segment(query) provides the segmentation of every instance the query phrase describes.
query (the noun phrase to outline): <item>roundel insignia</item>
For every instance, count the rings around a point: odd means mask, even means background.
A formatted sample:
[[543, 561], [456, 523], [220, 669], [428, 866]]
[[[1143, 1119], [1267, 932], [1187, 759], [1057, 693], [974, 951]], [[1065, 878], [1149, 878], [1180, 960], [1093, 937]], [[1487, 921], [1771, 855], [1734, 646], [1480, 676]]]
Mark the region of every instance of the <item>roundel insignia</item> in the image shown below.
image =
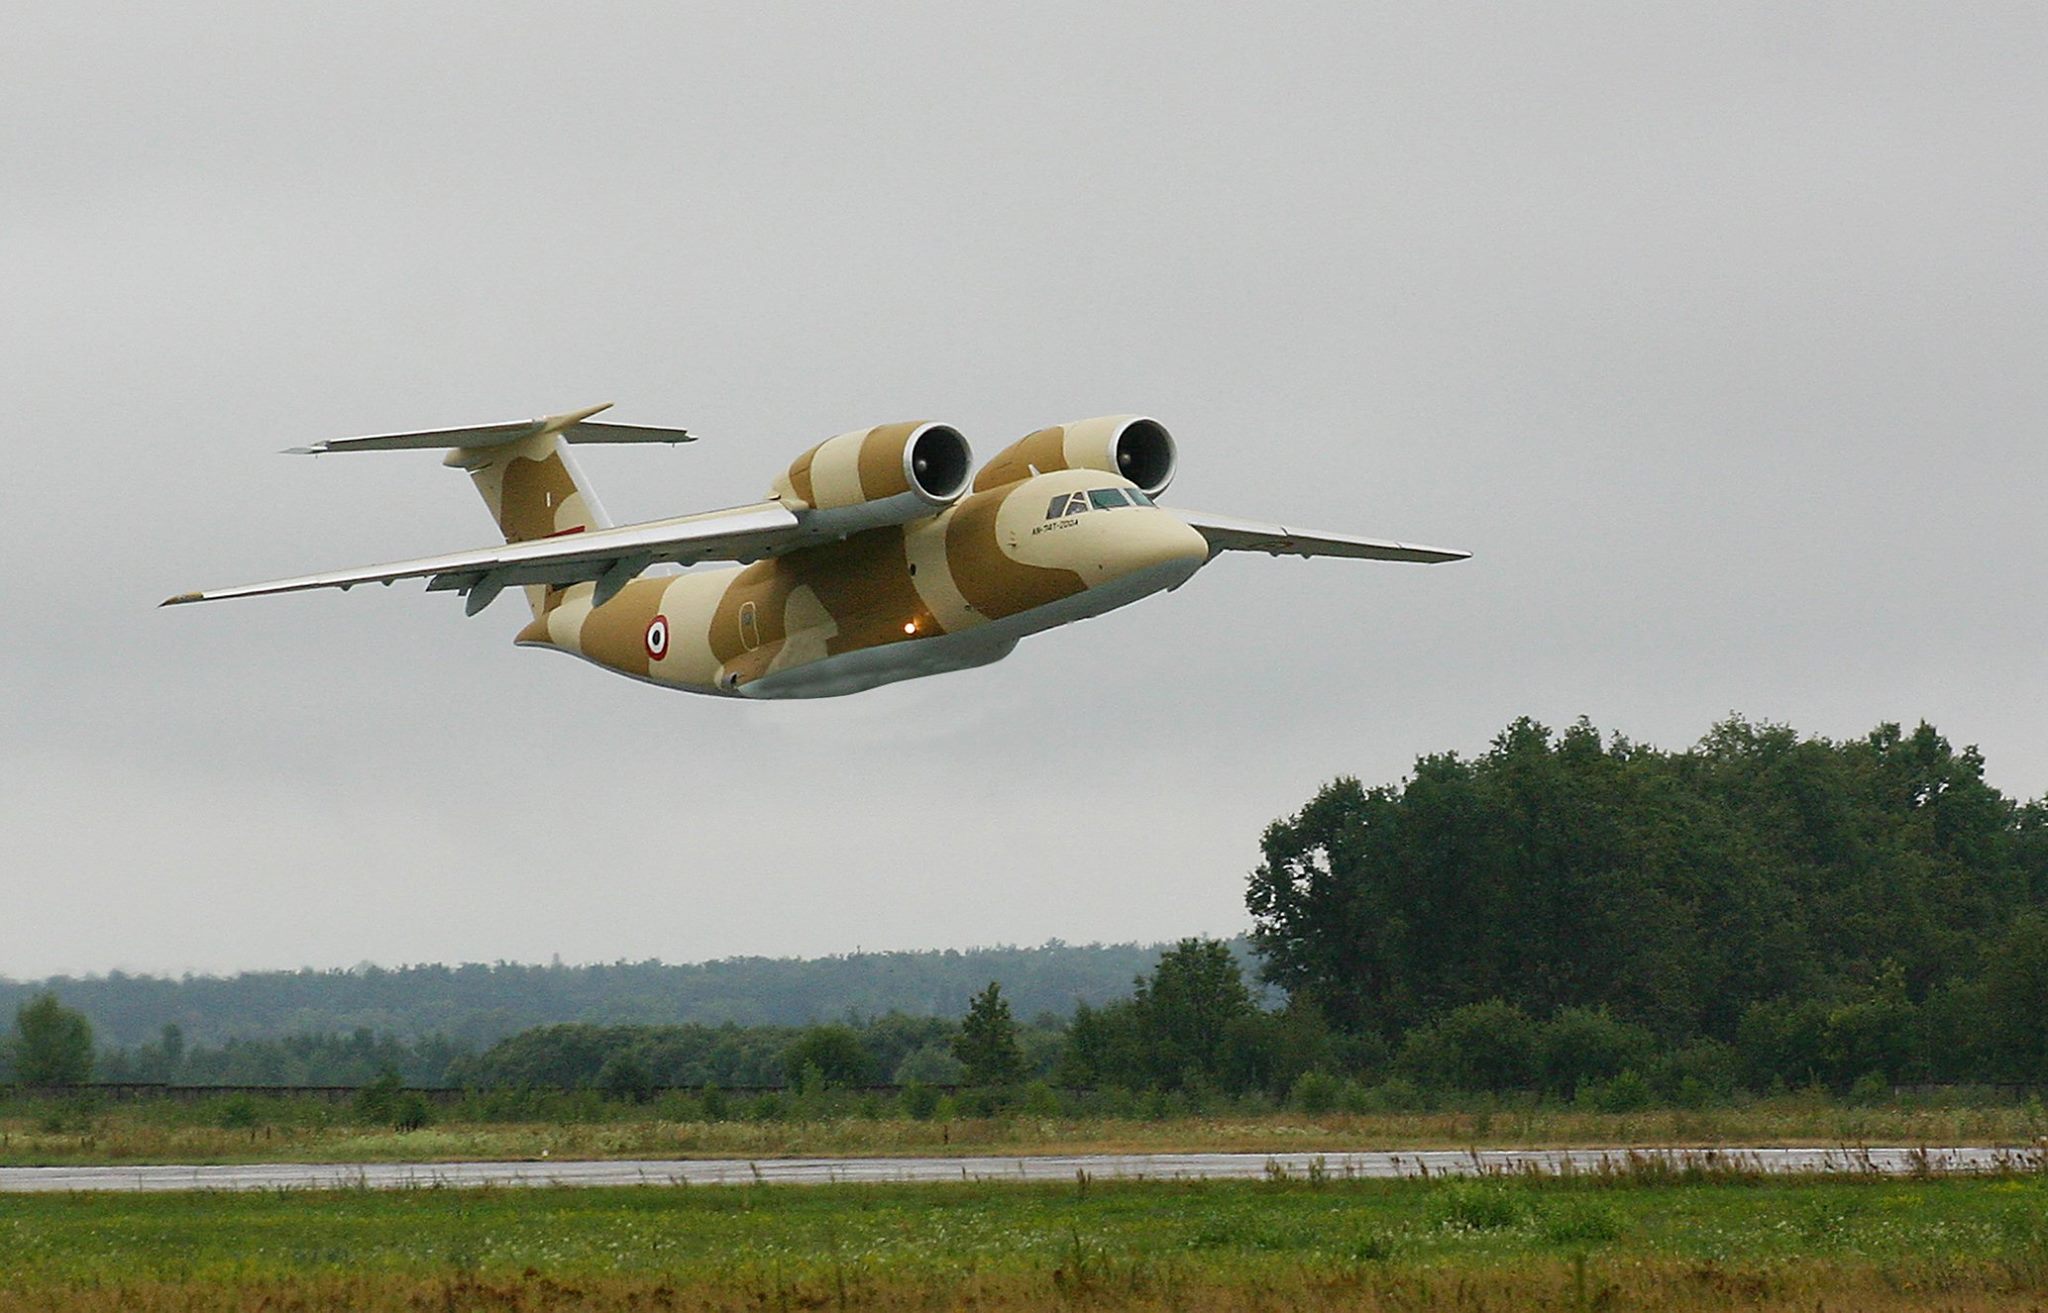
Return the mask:
[[656, 615], [649, 624], [645, 634], [645, 649], [650, 660], [659, 661], [665, 657], [669, 647], [669, 625], [665, 615]]

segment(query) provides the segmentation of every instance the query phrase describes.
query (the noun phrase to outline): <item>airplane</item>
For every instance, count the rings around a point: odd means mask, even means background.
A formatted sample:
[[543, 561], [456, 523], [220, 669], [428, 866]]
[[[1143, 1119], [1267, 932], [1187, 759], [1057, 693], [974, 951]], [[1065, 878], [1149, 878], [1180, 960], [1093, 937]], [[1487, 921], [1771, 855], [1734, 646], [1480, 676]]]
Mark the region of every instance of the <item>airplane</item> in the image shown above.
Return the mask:
[[632, 678], [688, 692], [755, 699], [828, 697], [996, 662], [1027, 637], [1177, 588], [1217, 554], [1231, 550], [1437, 564], [1470, 553], [1165, 508], [1155, 502], [1177, 472], [1176, 443], [1160, 422], [1140, 415], [1106, 416], [1040, 429], [1006, 448], [976, 472], [970, 445], [956, 428], [937, 422], [892, 423], [843, 433], [805, 451], [776, 478], [765, 501], [618, 527], [607, 518], [572, 456], [572, 446], [593, 443], [687, 443], [695, 438], [682, 429], [594, 421], [609, 404], [529, 421], [337, 439], [290, 450], [302, 454], [446, 448], [445, 465], [467, 471], [502, 530], [506, 545], [174, 596], [161, 605], [422, 578], [428, 590], [458, 592], [474, 617], [509, 587], [523, 587], [532, 613], [516, 644], [567, 653]]

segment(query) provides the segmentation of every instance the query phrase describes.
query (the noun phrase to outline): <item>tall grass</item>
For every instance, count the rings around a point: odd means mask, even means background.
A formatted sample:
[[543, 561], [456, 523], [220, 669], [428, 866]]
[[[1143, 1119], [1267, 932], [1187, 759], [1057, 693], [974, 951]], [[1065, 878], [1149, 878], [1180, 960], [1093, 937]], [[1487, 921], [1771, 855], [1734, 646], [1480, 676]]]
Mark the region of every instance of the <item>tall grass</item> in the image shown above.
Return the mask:
[[780, 1099], [767, 1117], [759, 1104], [735, 1106], [725, 1118], [707, 1118], [696, 1096], [675, 1096], [645, 1105], [609, 1103], [586, 1091], [567, 1095], [493, 1096], [435, 1110], [430, 1125], [408, 1133], [364, 1123], [349, 1106], [291, 1097], [241, 1096], [199, 1104], [56, 1102], [0, 1104], [0, 1164], [298, 1161], [388, 1161], [539, 1158], [702, 1157], [977, 1153], [1199, 1151], [1277, 1152], [1486, 1147], [1827, 1145], [1869, 1143], [2035, 1146], [2048, 1137], [2048, 1116], [2038, 1103], [1854, 1106], [1806, 1094], [1712, 1108], [1613, 1113], [1527, 1101], [1479, 1101], [1459, 1109], [1419, 1112], [1291, 1112], [1257, 1104], [1204, 1114], [1166, 1109], [1156, 1119], [1128, 1112], [1027, 1112], [1020, 1108], [986, 1117], [907, 1117], [877, 1098]]

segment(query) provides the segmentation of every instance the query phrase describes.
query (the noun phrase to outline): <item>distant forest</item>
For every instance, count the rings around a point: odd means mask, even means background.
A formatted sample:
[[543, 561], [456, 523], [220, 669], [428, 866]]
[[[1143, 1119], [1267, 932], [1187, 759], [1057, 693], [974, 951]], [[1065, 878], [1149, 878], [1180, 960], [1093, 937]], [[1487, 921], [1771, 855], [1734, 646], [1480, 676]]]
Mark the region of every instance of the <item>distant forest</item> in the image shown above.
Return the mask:
[[309, 1036], [351, 1037], [358, 1030], [407, 1042], [433, 1037], [461, 1049], [480, 1050], [511, 1034], [552, 1023], [754, 1025], [795, 1026], [856, 1016], [958, 1017], [975, 991], [998, 979], [1019, 1018], [1071, 1013], [1078, 1003], [1098, 1005], [1130, 994], [1134, 978], [1154, 966], [1167, 944], [1070, 945], [1055, 940], [1042, 946], [860, 953], [811, 959], [743, 957], [696, 964], [649, 962], [584, 965], [464, 964], [266, 972], [175, 978], [125, 973], [24, 982], [0, 979], [0, 1029], [30, 998], [48, 991], [88, 1017], [100, 1046], [127, 1048], [160, 1041], [164, 1025], [176, 1025], [187, 1049], [243, 1041]]

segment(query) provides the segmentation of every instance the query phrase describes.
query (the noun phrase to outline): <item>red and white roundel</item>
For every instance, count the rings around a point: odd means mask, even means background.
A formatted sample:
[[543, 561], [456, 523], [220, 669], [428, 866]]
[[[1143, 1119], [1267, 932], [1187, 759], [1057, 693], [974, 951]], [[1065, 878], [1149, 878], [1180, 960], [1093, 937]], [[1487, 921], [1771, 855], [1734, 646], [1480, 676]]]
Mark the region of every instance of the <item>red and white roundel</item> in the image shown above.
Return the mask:
[[666, 656], [669, 646], [669, 626], [665, 616], [657, 614], [649, 624], [645, 634], [645, 649], [650, 660], [659, 661]]

